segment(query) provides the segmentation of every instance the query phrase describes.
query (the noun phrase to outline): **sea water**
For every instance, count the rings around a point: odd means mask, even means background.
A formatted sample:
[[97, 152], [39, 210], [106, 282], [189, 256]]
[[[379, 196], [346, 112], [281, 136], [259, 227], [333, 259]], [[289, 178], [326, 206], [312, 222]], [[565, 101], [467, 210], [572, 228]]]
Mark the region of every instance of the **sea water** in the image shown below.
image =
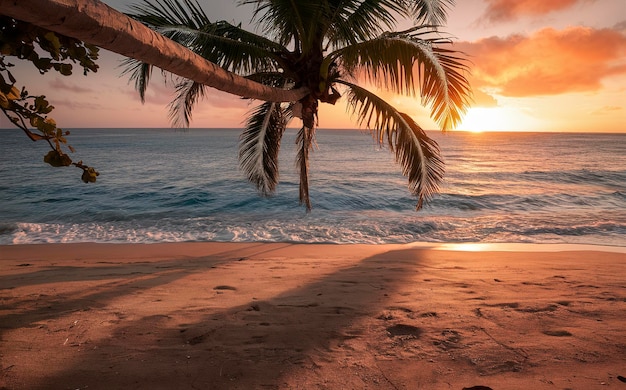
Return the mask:
[[101, 173], [96, 184], [82, 184], [78, 167], [54, 168], [42, 162], [48, 146], [42, 142], [32, 143], [19, 130], [2, 130], [0, 149], [0, 244], [79, 242], [133, 242], [137, 243], [197, 241], [341, 243], [475, 242], [560, 243], [626, 246], [626, 134], [564, 133], [428, 133], [439, 143], [446, 165], [446, 174], [439, 193], [421, 211], [415, 211], [416, 199], [407, 191], [407, 181], [388, 149], [379, 147], [367, 131], [317, 130], [317, 148], [310, 154], [310, 192], [313, 209], [309, 214], [298, 202], [298, 172], [296, 168], [296, 130], [286, 130], [281, 147], [280, 182], [274, 196], [263, 199], [238, 168], [239, 129], [74, 129], [68, 142], [78, 150], [71, 157], [94, 167]]

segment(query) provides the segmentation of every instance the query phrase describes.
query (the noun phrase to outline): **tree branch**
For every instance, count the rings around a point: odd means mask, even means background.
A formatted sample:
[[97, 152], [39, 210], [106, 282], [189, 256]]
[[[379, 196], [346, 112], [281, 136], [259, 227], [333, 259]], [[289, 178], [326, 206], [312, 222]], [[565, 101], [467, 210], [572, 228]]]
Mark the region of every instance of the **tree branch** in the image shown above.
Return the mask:
[[225, 70], [217, 65], [208, 61], [184, 47], [168, 39], [133, 19], [97, 0], [0, 0], [0, 14], [30, 23], [63, 35], [69, 36], [131, 58], [148, 63], [167, 71], [223, 91], [243, 97], [275, 102], [288, 102], [297, 101], [308, 94], [308, 89], [304, 87], [293, 90], [288, 90], [266, 86]]

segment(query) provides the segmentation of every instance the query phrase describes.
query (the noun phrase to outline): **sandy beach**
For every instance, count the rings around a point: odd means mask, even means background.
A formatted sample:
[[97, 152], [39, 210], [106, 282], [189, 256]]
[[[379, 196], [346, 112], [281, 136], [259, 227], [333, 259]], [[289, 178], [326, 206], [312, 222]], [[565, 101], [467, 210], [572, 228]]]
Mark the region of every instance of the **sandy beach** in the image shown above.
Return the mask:
[[175, 243], [167, 244], [57, 244], [0, 246], [0, 389], [442, 389], [626, 389], [626, 253], [582, 250], [518, 251], [492, 250], [472, 251], [411, 245], [314, 245], [279, 243]]

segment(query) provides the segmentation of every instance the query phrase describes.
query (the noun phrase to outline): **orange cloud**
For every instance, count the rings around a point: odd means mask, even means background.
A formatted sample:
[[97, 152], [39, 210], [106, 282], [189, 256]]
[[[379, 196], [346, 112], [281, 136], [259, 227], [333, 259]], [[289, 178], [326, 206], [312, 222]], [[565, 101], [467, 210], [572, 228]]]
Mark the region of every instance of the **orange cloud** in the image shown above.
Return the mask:
[[520, 97], [542, 95], [553, 95], [571, 92], [594, 91], [602, 87], [601, 81], [610, 75], [626, 74], [626, 64], [624, 60], [626, 52], [626, 34], [610, 29], [597, 30], [585, 27], [573, 27], [562, 30], [548, 28], [540, 30], [530, 36], [513, 35], [505, 38], [493, 37], [473, 42], [459, 43], [457, 48], [469, 54], [472, 61], [472, 84], [474, 88], [492, 89], [504, 96]]
[[616, 112], [621, 112], [625, 109], [624, 108], [619, 106], [605, 106], [593, 112], [592, 111], [592, 115], [603, 115], [612, 114]]
[[555, 11], [565, 9], [585, 0], [497, 0], [487, 0], [488, 6], [481, 20], [486, 20], [490, 22], [505, 22], [513, 20], [523, 16], [534, 16], [543, 15]]
[[473, 89], [473, 99], [472, 106], [477, 107], [494, 107], [498, 106], [498, 101], [490, 95], [484, 92], [479, 89]]

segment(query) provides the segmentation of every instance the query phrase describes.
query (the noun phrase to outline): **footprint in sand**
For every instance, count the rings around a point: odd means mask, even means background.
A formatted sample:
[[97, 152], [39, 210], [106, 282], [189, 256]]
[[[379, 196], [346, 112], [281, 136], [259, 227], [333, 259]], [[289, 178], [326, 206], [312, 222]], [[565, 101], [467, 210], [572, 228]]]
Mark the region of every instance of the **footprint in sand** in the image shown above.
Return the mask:
[[236, 291], [237, 289], [236, 287], [225, 285], [219, 285], [212, 288], [215, 290], [227, 290]]
[[399, 337], [408, 338], [406, 339], [412, 338], [416, 339], [419, 338], [423, 331], [419, 328], [411, 325], [403, 324], [397, 324], [386, 328], [390, 338]]
[[571, 336], [573, 335], [569, 332], [564, 330], [546, 330], [541, 333], [543, 333], [550, 336], [560, 337], [564, 337]]
[[444, 337], [439, 339], [435, 339], [433, 342], [434, 345], [444, 350], [455, 349], [460, 347], [461, 334], [458, 331], [450, 329], [444, 329], [440, 334]]
[[471, 387], [465, 387], [461, 390], [493, 390], [492, 388], [485, 386], [475, 386]]

